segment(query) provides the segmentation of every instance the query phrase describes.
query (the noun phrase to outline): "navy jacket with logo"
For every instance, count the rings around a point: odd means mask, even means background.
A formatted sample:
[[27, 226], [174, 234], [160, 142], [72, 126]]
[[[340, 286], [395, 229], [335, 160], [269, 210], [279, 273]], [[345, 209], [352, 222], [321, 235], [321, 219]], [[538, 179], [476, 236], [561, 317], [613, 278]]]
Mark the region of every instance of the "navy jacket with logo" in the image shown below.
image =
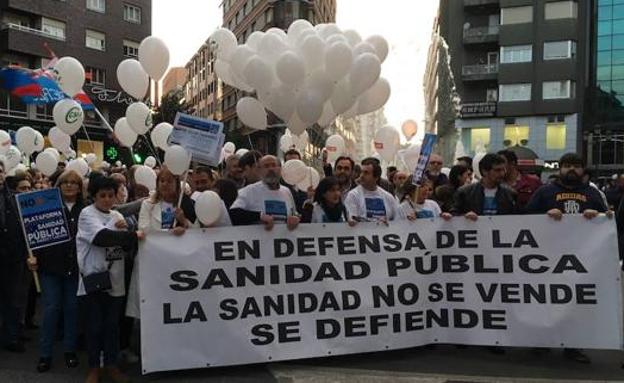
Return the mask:
[[565, 214], [581, 214], [588, 209], [592, 209], [601, 212], [606, 212], [607, 209], [598, 190], [588, 184], [580, 184], [573, 186], [569, 186], [562, 184], [559, 180], [554, 182], [544, 185], [535, 192], [528, 204], [526, 209], [529, 214], [543, 214], [550, 210], [555, 208], [560, 210]]

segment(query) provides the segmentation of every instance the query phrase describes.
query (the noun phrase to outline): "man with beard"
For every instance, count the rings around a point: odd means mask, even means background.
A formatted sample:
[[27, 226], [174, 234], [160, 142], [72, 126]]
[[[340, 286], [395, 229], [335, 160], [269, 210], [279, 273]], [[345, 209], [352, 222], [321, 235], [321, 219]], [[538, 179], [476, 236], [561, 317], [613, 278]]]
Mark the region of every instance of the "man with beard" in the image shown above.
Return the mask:
[[473, 220], [477, 220], [479, 216], [504, 215], [515, 214], [517, 211], [516, 198], [516, 192], [502, 184], [505, 176], [505, 159], [497, 154], [490, 153], [485, 155], [481, 161], [477, 164], [482, 175], [480, 182], [472, 184], [465, 185], [458, 189], [455, 195], [455, 201], [450, 213], [457, 215], [463, 215], [468, 219]]
[[232, 155], [225, 160], [225, 166], [223, 170], [222, 177], [223, 178], [230, 180], [236, 185], [238, 190], [244, 186], [245, 180], [243, 176], [243, 172], [240, 166], [240, 158], [236, 155]]
[[230, 216], [234, 225], [242, 225], [263, 224], [267, 230], [271, 230], [275, 223], [286, 223], [291, 231], [299, 225], [299, 218], [296, 214], [295, 204], [289, 189], [284, 186], [280, 185], [281, 173], [280, 161], [274, 156], [268, 155], [261, 158], [258, 162], [258, 169], [261, 180], [245, 187], [240, 190], [237, 198], [231, 207]]
[[239, 165], [242, 170], [244, 181], [244, 186], [250, 185], [257, 182], [261, 180], [261, 172], [258, 165], [259, 161], [262, 157], [262, 155], [259, 151], [255, 150], [250, 150], [241, 157], [239, 161]]
[[441, 172], [443, 167], [443, 158], [438, 154], [431, 154], [428, 164], [428, 168], [424, 175], [434, 183], [434, 190], [439, 186], [444, 185], [448, 183], [448, 178], [445, 174]]
[[[529, 214], [545, 214], [557, 221], [562, 219], [563, 214], [581, 214], [588, 219], [594, 219], [601, 211], [606, 213], [607, 209], [597, 189], [583, 182], [584, 166], [582, 158], [574, 153], [569, 153], [562, 156], [559, 162], [560, 175], [558, 179], [551, 183], [545, 185], [537, 190], [529, 202], [526, 209]], [[580, 363], [591, 363], [591, 359], [580, 350], [574, 349], [564, 349], [564, 357]]]
[[506, 161], [506, 174], [504, 182], [511, 188], [515, 190], [518, 195], [518, 206], [520, 210], [523, 210], [533, 194], [541, 185], [540, 179], [536, 176], [522, 173], [518, 167], [518, 157], [513, 151], [506, 149], [498, 152]]
[[348, 192], [353, 189], [357, 186], [353, 181], [353, 173], [355, 164], [353, 160], [349, 157], [345, 156], [341, 156], [336, 159], [335, 164], [335, 168], [333, 174], [338, 180], [340, 186], [341, 192], [341, 196], [343, 203]]

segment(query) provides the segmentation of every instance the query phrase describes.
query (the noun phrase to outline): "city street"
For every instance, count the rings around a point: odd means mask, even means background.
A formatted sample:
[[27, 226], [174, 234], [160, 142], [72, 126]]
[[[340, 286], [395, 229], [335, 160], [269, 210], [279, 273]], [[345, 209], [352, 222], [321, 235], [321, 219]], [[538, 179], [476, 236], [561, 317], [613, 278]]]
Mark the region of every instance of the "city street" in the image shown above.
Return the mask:
[[[564, 360], [559, 349], [538, 355], [527, 349], [508, 349], [505, 355], [495, 355], [483, 348], [475, 347], [460, 349], [453, 346], [439, 346], [434, 349], [418, 348], [404, 350], [259, 365], [159, 373], [141, 376], [138, 364], [124, 367], [134, 382], [259, 382], [303, 382], [310, 383], [333, 382], [431, 382], [573, 382], [580, 381], [613, 382], [624, 381], [624, 372], [621, 368], [624, 353], [612, 351], [588, 351], [594, 363], [585, 365]], [[37, 373], [35, 369], [37, 358], [37, 340], [27, 342], [27, 354], [14, 354], [4, 351], [0, 352], [0, 382], [23, 383], [30, 382], [53, 383], [64, 383], [83, 382], [86, 375], [85, 354], [81, 353], [81, 367], [71, 371], [65, 367], [59, 342], [57, 345], [57, 358], [54, 362], [52, 370], [44, 374]], [[32, 331], [33, 339], [37, 335]]]

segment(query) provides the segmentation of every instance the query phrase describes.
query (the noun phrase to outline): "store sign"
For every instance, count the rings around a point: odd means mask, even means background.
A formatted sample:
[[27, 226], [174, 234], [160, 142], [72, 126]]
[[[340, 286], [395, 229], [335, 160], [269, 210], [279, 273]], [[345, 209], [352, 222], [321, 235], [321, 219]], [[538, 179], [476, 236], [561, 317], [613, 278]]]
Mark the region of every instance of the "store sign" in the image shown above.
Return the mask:
[[96, 99], [101, 102], [110, 103], [123, 104], [130, 105], [135, 101], [132, 97], [121, 91], [116, 90], [112, 89], [107, 89], [101, 86], [91, 86], [89, 91], [94, 97]]

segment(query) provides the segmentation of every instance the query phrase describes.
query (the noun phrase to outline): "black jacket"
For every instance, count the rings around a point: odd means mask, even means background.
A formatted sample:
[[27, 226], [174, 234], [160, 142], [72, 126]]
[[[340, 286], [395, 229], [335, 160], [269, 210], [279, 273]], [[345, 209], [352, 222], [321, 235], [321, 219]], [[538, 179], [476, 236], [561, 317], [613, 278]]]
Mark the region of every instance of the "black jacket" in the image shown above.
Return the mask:
[[85, 205], [82, 201], [77, 201], [70, 211], [65, 205], [64, 208], [64, 213], [68, 223], [71, 241], [32, 251], [37, 258], [40, 271], [60, 275], [77, 275], [78, 269], [76, 247], [76, 237], [78, 229], [78, 220], [81, 212]]
[[10, 192], [6, 186], [0, 192], [0, 262], [6, 264], [21, 262], [25, 262], [27, 254], [27, 248], [25, 242], [16, 200], [14, 194]]
[[[484, 187], [480, 182], [475, 184], [465, 185], [458, 189], [455, 194], [453, 207], [450, 212], [455, 215], [463, 215], [471, 211], [479, 215], [483, 215], [484, 195]], [[497, 215], [509, 215], [518, 213], [516, 197], [515, 191], [504, 185], [499, 185], [495, 197], [497, 204]]]

